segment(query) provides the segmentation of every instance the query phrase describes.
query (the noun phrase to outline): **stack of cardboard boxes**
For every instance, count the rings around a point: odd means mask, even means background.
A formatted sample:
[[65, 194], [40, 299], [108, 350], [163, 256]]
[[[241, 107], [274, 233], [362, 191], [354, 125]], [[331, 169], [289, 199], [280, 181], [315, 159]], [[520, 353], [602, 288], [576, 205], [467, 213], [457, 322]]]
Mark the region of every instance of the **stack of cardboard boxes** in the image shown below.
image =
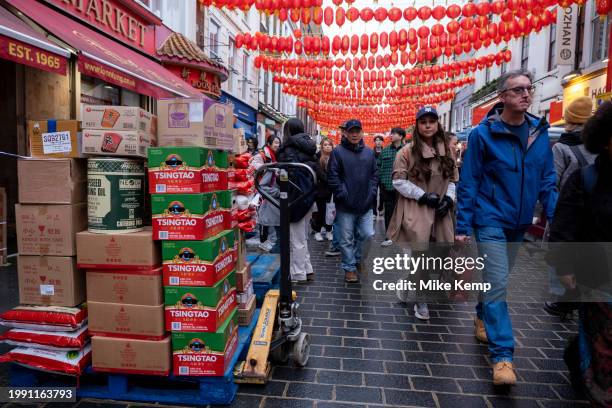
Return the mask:
[[[86, 227], [86, 176], [85, 161], [79, 158], [79, 125], [77, 121], [29, 121], [28, 128], [32, 158], [18, 161], [19, 204], [15, 205], [17, 230], [19, 299], [21, 305], [49, 307], [49, 311], [61, 312], [61, 307], [69, 308], [78, 307], [85, 301], [85, 276], [76, 266], [76, 233]], [[40, 320], [36, 323], [43, 327], [47, 324], [52, 327], [52, 322]]]
[[[89, 331], [92, 336], [92, 364], [95, 371], [140, 374], [168, 375], [170, 371], [170, 339], [165, 331], [160, 251], [153, 241], [151, 228], [143, 228], [143, 219], [145, 188], [144, 178], [139, 179], [136, 171], [119, 182], [119, 190], [113, 190], [111, 175], [105, 176], [103, 172], [97, 175], [98, 167], [94, 166], [95, 160], [90, 158], [89, 177], [91, 182], [89, 194], [90, 220], [89, 230], [77, 233], [77, 258], [79, 267], [87, 270], [87, 294], [89, 313]], [[140, 157], [146, 157], [146, 151], [156, 139], [156, 117], [142, 109], [137, 107], [105, 106], [84, 106], [83, 111], [83, 153], [97, 156], [128, 157], [137, 161], [125, 161], [126, 169], [133, 165], [143, 166]], [[138, 189], [123, 202], [112, 196], [113, 192], [121, 195], [122, 184]], [[129, 214], [112, 214], [125, 203], [135, 207]], [[98, 188], [94, 182], [102, 178], [102, 187]], [[98, 208], [102, 208], [102, 213], [98, 215]], [[120, 226], [128, 226], [123, 232]]]
[[235, 238], [237, 231], [232, 215], [233, 193], [228, 190], [227, 172], [228, 166], [228, 152], [219, 149], [231, 150], [233, 146], [233, 132], [227, 130], [226, 106], [204, 98], [160, 100], [157, 106], [160, 118], [159, 133], [159, 147], [149, 150], [149, 184], [152, 195], [152, 218], [154, 239], [162, 240], [166, 328], [172, 332], [173, 368], [174, 375], [199, 376], [222, 376], [227, 370], [238, 345], [238, 331], [236, 305], [236, 278], [235, 271], [236, 257]]

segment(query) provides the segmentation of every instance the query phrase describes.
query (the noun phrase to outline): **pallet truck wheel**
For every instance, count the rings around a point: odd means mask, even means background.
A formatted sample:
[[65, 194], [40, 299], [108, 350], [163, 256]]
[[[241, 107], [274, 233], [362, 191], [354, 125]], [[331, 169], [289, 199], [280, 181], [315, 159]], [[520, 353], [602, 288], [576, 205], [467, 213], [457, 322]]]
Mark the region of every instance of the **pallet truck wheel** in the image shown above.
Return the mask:
[[302, 367], [306, 366], [309, 358], [310, 346], [310, 335], [306, 333], [301, 333], [298, 338], [293, 345], [293, 360], [296, 365]]
[[[270, 352], [270, 360], [275, 363], [281, 363], [283, 364], [288, 362], [289, 356], [289, 350], [288, 343], [284, 343], [275, 349]], [[280, 332], [276, 331], [273, 336], [274, 341], [280, 336]]]

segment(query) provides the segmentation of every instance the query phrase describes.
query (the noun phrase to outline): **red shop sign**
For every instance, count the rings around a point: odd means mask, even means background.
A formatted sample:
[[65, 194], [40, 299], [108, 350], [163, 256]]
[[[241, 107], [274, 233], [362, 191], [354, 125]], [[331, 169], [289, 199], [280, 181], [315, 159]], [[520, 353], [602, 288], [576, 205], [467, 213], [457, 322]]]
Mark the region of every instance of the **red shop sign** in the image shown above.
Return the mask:
[[212, 73], [206, 72], [196, 68], [187, 67], [175, 65], [165, 64], [166, 68], [182, 79], [187, 82], [193, 87], [203, 92], [204, 93], [218, 98], [221, 94], [221, 85], [219, 77]]
[[67, 60], [63, 57], [26, 43], [7, 37], [0, 35], [0, 58], [5, 59], [47, 71], [63, 75], [67, 74]]
[[[45, 0], [68, 12], [72, 15], [105, 32], [115, 38], [127, 44], [153, 55], [155, 51], [154, 28], [151, 24], [117, 0]], [[142, 7], [138, 5], [134, 1], [134, 7]]]

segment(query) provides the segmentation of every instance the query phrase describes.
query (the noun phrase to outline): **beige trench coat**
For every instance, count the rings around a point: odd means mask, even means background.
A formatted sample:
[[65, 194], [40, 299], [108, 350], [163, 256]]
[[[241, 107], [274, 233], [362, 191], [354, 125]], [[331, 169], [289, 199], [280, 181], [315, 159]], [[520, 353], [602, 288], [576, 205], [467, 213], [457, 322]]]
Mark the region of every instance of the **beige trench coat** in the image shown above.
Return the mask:
[[[453, 220], [450, 212], [443, 218], [436, 218], [434, 209], [418, 204], [416, 200], [407, 198], [400, 194], [392, 217], [389, 225], [388, 238], [399, 244], [408, 243], [413, 250], [425, 250], [429, 247], [429, 243], [433, 237], [437, 243], [454, 243], [454, 231]], [[407, 179], [429, 193], [437, 193], [442, 198], [446, 193], [450, 182], [456, 182], [458, 178], [458, 172], [455, 166], [453, 177], [445, 179], [442, 175], [440, 161], [436, 159], [432, 160], [430, 165], [432, 172], [429, 182], [418, 180], [408, 174], [415, 163], [411, 160], [412, 144], [408, 144], [399, 151], [394, 162], [393, 179]], [[426, 146], [422, 154], [425, 159], [434, 158], [434, 150]], [[446, 155], [444, 144], [440, 142], [437, 147], [440, 155]]]

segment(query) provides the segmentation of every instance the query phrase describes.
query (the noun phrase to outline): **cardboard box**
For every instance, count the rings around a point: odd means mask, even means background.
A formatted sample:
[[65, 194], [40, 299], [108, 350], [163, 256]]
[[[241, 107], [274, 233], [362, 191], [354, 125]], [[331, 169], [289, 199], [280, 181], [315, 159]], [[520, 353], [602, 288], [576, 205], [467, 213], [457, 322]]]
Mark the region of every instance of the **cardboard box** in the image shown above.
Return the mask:
[[236, 306], [235, 273], [231, 273], [213, 287], [164, 287], [165, 297], [166, 329], [170, 331], [191, 331], [198, 332], [203, 331], [208, 332], [217, 330], [234, 310]]
[[247, 263], [246, 258], [247, 260], [247, 253], [246, 240], [244, 236], [244, 232], [238, 228], [234, 228], [236, 238], [235, 242], [236, 248], [236, 257], [237, 255], [236, 268], [237, 270], [241, 270], [245, 267]]
[[151, 146], [151, 135], [140, 131], [94, 130], [89, 129], [83, 131], [82, 152], [86, 154], [112, 156], [146, 157], [147, 148]]
[[238, 154], [242, 154], [248, 151], [248, 146], [246, 142], [246, 138], [244, 133], [244, 129], [240, 128], [238, 129], [234, 129], [234, 145], [232, 151], [233, 153]]
[[216, 332], [204, 333], [172, 333], [173, 369], [175, 375], [198, 376], [223, 376], [231, 367], [229, 366], [238, 344], [238, 333], [236, 315], [235, 311]]
[[76, 256], [76, 233], [87, 228], [87, 206], [83, 203], [78, 204], [48, 205], [19, 204], [15, 205], [16, 216], [18, 252], [23, 255]]
[[233, 109], [232, 105], [217, 102], [207, 97], [200, 98], [183, 98], [159, 99], [157, 105], [159, 118], [158, 123], [158, 146], [196, 146], [214, 149], [231, 150], [234, 146]]
[[154, 123], [153, 119], [154, 115], [138, 107], [118, 106], [103, 106], [87, 105], [83, 107], [82, 118], [82, 128], [87, 129], [120, 130], [121, 131], [140, 131], [148, 134], [152, 134], [154, 129]]
[[162, 277], [161, 267], [147, 271], [127, 270], [91, 270], [87, 271], [87, 297], [88, 301], [156, 306], [163, 302]]
[[50, 204], [67, 204], [87, 202], [87, 169], [85, 160], [73, 159], [56, 159], [52, 160], [42, 159], [18, 160], [18, 175], [19, 203]]
[[0, 187], [0, 222], [6, 222], [7, 220], [7, 199], [6, 190], [4, 187]]
[[237, 311], [238, 321], [238, 325], [243, 326], [248, 326], [251, 322], [255, 312], [256, 306], [256, 296], [252, 295], [245, 307], [239, 307]]
[[250, 299], [254, 294], [254, 288], [252, 278], [247, 284], [243, 292], [241, 292], [237, 293], [237, 299], [238, 307], [246, 308]]
[[247, 262], [245, 266], [241, 269], [236, 271], [236, 287], [238, 292], [244, 292], [246, 287], [248, 286], [248, 282], [252, 279], [250, 264]]
[[218, 192], [191, 194], [154, 194], [151, 200], [153, 232], [153, 238], [157, 240], [202, 240], [213, 236], [225, 230], [229, 218], [232, 205], [232, 191], [220, 191]]
[[75, 259], [70, 257], [26, 256], [18, 256], [18, 265], [19, 297], [20, 304], [35, 305], [75, 307], [85, 301], [85, 279], [84, 272], [77, 269]]
[[213, 286], [235, 269], [236, 258], [234, 247], [234, 232], [229, 229], [215, 236], [203, 241], [166, 241], [162, 242], [163, 273], [165, 286]]
[[162, 304], [155, 306], [99, 302], [92, 301], [88, 301], [88, 328], [90, 335], [95, 336], [116, 337], [149, 340], [160, 340], [165, 337], [164, 318], [164, 305]]
[[142, 231], [126, 234], [99, 234], [83, 231], [76, 234], [77, 252], [77, 263], [80, 268], [93, 269], [150, 270], [161, 264], [161, 255], [158, 244], [152, 240], [152, 229], [148, 226]]
[[194, 147], [158, 147], [148, 149], [149, 189], [150, 194], [161, 193], [184, 194], [228, 190], [228, 163], [227, 152]]
[[170, 335], [161, 340], [139, 340], [94, 336], [92, 339], [92, 366], [94, 371], [101, 372], [152, 375], [165, 376], [169, 375], [171, 368], [171, 342]]
[[30, 156], [40, 158], [73, 158], [82, 157], [82, 139], [80, 122], [75, 120], [38, 120], [27, 122], [27, 130], [30, 148]]

